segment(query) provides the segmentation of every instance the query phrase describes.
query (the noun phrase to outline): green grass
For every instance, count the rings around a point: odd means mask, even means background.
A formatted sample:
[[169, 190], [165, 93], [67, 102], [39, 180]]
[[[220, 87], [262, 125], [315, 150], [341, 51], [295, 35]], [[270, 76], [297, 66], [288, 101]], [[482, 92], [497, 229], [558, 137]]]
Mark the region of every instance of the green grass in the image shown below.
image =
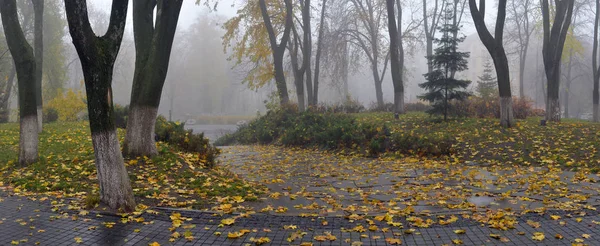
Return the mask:
[[460, 161], [472, 161], [481, 163], [537, 165], [542, 164], [559, 164], [565, 167], [600, 167], [600, 124], [574, 119], [566, 119], [559, 123], [549, 122], [547, 126], [539, 126], [541, 118], [535, 117], [517, 121], [517, 126], [509, 129], [500, 128], [498, 119], [461, 118], [443, 122], [422, 113], [409, 113], [401, 116], [399, 120], [394, 120], [392, 113], [365, 113], [353, 115], [361, 122], [368, 122], [372, 124], [385, 125], [395, 132], [402, 134], [426, 137], [448, 137], [456, 139], [454, 158]]
[[[24, 195], [49, 195], [59, 197], [76, 197], [84, 205], [94, 204], [99, 190], [94, 162], [94, 156], [88, 122], [78, 123], [58, 123], [46, 124], [39, 143], [39, 161], [23, 168], [17, 165], [19, 136], [18, 124], [0, 124], [0, 185], [12, 186]], [[124, 159], [125, 161], [137, 201], [147, 205], [204, 208], [211, 204], [216, 197], [238, 196], [253, 199], [263, 191], [217, 167], [211, 170], [204, 168], [202, 161], [197, 159], [197, 155], [181, 152], [165, 143], [161, 142], [156, 145], [161, 155], [151, 158]], [[124, 131], [119, 129], [119, 137], [123, 139]]]

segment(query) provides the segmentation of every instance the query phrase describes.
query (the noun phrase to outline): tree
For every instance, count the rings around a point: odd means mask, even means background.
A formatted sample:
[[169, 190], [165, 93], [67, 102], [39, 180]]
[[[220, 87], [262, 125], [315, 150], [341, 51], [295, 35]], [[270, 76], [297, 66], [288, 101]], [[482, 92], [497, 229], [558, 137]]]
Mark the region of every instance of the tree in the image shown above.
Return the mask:
[[[124, 147], [125, 154], [132, 156], [150, 156], [158, 154], [154, 140], [154, 129], [163, 87], [168, 69], [173, 41], [183, 0], [161, 0], [155, 1], [133, 0], [133, 9], [134, 33], [136, 52], [136, 62], [130, 104]], [[153, 21], [155, 7], [157, 15], [155, 25]]]
[[98, 180], [100, 184], [100, 200], [113, 209], [121, 209], [127, 212], [134, 210], [135, 203], [131, 186], [120, 148], [114, 121], [111, 84], [114, 65], [120, 46], [124, 31], [128, 4], [128, 0], [113, 0], [111, 10], [110, 23], [104, 36], [96, 36], [90, 25], [87, 10], [86, 0], [65, 0], [65, 7], [70, 34], [79, 57], [84, 75], [91, 133], [95, 156], [95, 162]]
[[497, 78], [492, 75], [493, 71], [493, 69], [492, 65], [489, 61], [485, 63], [483, 72], [482, 76], [478, 77], [479, 81], [478, 81], [476, 90], [481, 97], [485, 99], [488, 99], [494, 96], [497, 89]]
[[38, 132], [42, 132], [43, 128], [42, 121], [42, 109], [43, 105], [42, 92], [43, 59], [44, 50], [44, 41], [43, 37], [44, 23], [43, 14], [44, 16], [44, 1], [31, 0], [34, 11], [34, 48], [36, 65], [35, 76], [36, 103], [37, 107], [38, 127]]
[[433, 56], [429, 58], [432, 65], [433, 71], [424, 75], [427, 81], [418, 86], [428, 91], [423, 95], [419, 96], [420, 99], [425, 100], [432, 103], [432, 108], [427, 112], [431, 114], [442, 114], [445, 120], [447, 120], [451, 106], [451, 101], [456, 100], [464, 100], [471, 94], [463, 90], [468, 87], [471, 81], [452, 78], [453, 73], [468, 70], [466, 58], [470, 57], [468, 52], [457, 52], [458, 43], [464, 41], [464, 37], [454, 37], [454, 33], [459, 32], [459, 27], [453, 24], [454, 12], [447, 5], [444, 18], [445, 23], [438, 30], [444, 35], [440, 38], [435, 40], [438, 45]]
[[314, 106], [314, 98], [312, 71], [311, 67], [312, 49], [312, 40], [311, 17], [310, 13], [311, 11], [311, 0], [299, 0], [302, 8], [302, 18], [303, 22], [302, 26], [303, 32], [303, 65], [305, 69], [305, 76], [308, 101], [308, 106]]
[[2, 21], [7, 43], [14, 61], [18, 81], [19, 101], [20, 123], [19, 162], [20, 165], [24, 166], [35, 162], [38, 158], [38, 121], [36, 105], [36, 79], [35, 75], [36, 67], [36, 62], [32, 47], [28, 43], [20, 25], [15, 0], [0, 0], [0, 12], [2, 16]]
[[320, 21], [318, 34], [317, 41], [317, 48], [315, 58], [315, 64], [313, 84], [313, 100], [312, 105], [317, 105], [318, 103], [319, 80], [321, 65], [320, 63], [323, 50], [325, 35], [324, 37], [325, 29], [325, 16], [327, 4], [327, 0], [323, 0], [322, 3], [320, 17]]
[[280, 42], [278, 43], [276, 34], [269, 15], [265, 0], [259, 0], [259, 4], [265, 27], [267, 31], [273, 57], [273, 65], [275, 81], [281, 105], [288, 104], [289, 99], [283, 66], [283, 57], [293, 23], [293, 12], [291, 0], [284, 0], [285, 4], [285, 27]]
[[[404, 88], [402, 76], [403, 76], [404, 56], [404, 52], [401, 40], [401, 29], [397, 27], [395, 17], [394, 8], [395, 0], [386, 0], [386, 4], [388, 17], [388, 30], [390, 38], [391, 67], [393, 85], [394, 87], [394, 112], [400, 114], [404, 114]], [[398, 0], [398, 25], [401, 25], [402, 15], [400, 2]]]
[[574, 4], [574, 0], [567, 0], [555, 1], [554, 12], [554, 19], [551, 24], [550, 17], [550, 8], [548, 0], [542, 0], [543, 32], [543, 54], [544, 66], [547, 79], [547, 93], [546, 116], [546, 120], [553, 121], [560, 121], [561, 115], [561, 111], [559, 98], [560, 80], [560, 71], [562, 55], [565, 41], [571, 22]]
[[593, 92], [592, 90], [593, 98], [593, 122], [600, 122], [600, 89], [599, 91], [600, 85], [600, 68], [598, 62], [598, 46], [599, 44], [598, 35], [600, 23], [600, 0], [596, 0], [596, 9], [594, 27], [593, 50], [592, 59], [593, 81]]
[[[383, 108], [383, 96], [382, 83], [388, 66], [389, 54], [388, 50], [383, 49], [384, 45], [382, 42], [380, 31], [381, 32], [383, 22], [385, 7], [382, 0], [350, 0], [353, 7], [354, 15], [353, 28], [346, 29], [346, 34], [350, 36], [350, 41], [361, 48], [367, 57], [370, 65], [374, 83], [378, 107]], [[379, 65], [383, 62], [383, 68], [380, 72]]]
[[498, 83], [498, 87], [500, 99], [500, 122], [502, 127], [512, 127], [515, 123], [513, 114], [512, 99], [508, 61], [503, 44], [503, 37], [506, 14], [506, 0], [500, 0], [498, 6], [498, 12], [496, 20], [495, 35], [492, 36], [487, 27], [484, 20], [485, 8], [485, 0], [480, 0], [479, 9], [477, 7], [475, 0], [469, 0], [470, 11], [478, 34], [482, 42], [492, 57], [496, 72]]
[[506, 32], [508, 34], [510, 41], [516, 45], [516, 52], [518, 56], [519, 68], [519, 94], [521, 98], [525, 98], [524, 78], [526, 65], [526, 61], [531, 37], [536, 29], [535, 22], [539, 16], [535, 10], [537, 6], [533, 5], [531, 0], [510, 0], [509, 12], [507, 17], [508, 23], [513, 23], [512, 28], [507, 29]]

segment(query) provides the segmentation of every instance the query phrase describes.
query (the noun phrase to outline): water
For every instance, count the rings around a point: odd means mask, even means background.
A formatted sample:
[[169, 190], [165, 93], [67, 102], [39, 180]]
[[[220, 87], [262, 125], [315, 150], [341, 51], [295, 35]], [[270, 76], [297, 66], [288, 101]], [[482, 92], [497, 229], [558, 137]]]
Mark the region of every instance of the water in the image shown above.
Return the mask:
[[185, 125], [185, 129], [190, 129], [194, 131], [192, 132], [196, 134], [204, 132], [205, 137], [206, 137], [212, 142], [213, 142], [220, 137], [228, 133], [231, 133], [235, 131], [238, 127], [237, 125]]

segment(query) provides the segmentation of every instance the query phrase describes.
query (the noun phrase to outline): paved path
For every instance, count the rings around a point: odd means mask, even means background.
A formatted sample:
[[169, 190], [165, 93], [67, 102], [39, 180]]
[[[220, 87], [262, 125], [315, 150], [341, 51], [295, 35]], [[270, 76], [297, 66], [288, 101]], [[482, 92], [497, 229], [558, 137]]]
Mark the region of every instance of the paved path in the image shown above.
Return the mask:
[[[589, 245], [600, 245], [600, 234], [594, 233], [599, 230], [600, 216], [596, 209], [595, 179], [575, 173], [565, 173], [551, 179], [564, 181], [562, 187], [551, 183], [539, 190], [533, 189], [546, 179], [536, 180], [544, 175], [554, 175], [554, 171], [532, 170], [528, 176], [525, 172], [518, 175], [482, 167], [472, 168], [488, 172], [472, 173], [469, 167], [440, 172], [441, 166], [420, 164], [407, 164], [383, 159], [375, 160], [346, 157], [301, 150], [266, 149], [257, 147], [236, 147], [224, 149], [223, 164], [245, 177], [267, 184], [269, 197], [259, 202], [245, 202], [233, 213], [172, 210], [155, 208], [129, 218], [91, 213], [83, 215], [69, 209], [67, 200], [56, 203], [12, 196], [0, 190], [0, 244], [39, 245], [146, 245], [155, 242], [165, 245], [236, 245], [253, 244], [252, 238], [268, 237], [272, 245], [300, 245], [303, 241], [318, 245], [387, 245], [397, 238], [405, 245], [452, 245], [459, 240], [465, 245], [569, 245], [579, 241]], [[471, 194], [478, 193], [487, 200], [477, 205], [472, 203], [454, 208], [445, 204], [464, 204], [446, 199], [446, 195], [468, 200]], [[534, 207], [535, 202], [557, 209], [539, 210], [535, 213], [521, 213]], [[498, 185], [521, 191], [508, 194], [501, 189], [495, 193], [489, 191], [498, 189]], [[415, 211], [406, 216], [400, 216], [407, 204], [412, 204]], [[490, 228], [490, 225], [513, 225], [514, 229], [503, 230]], [[227, 239], [228, 234], [244, 231], [249, 230], [238, 239]], [[220, 226], [222, 219], [235, 218], [235, 223], [229, 226]], [[550, 200], [535, 200], [536, 191], [541, 196], [555, 194]], [[541, 231], [545, 235], [543, 241], [534, 241], [532, 237]], [[174, 219], [181, 218], [183, 224], [171, 231]], [[287, 162], [298, 168], [284, 172]], [[511, 199], [523, 202], [513, 210]], [[452, 180], [460, 176], [473, 176], [470, 180]], [[499, 178], [507, 178], [507, 182], [487, 182]], [[466, 185], [475, 185], [484, 191], [476, 191]], [[274, 211], [280, 207], [288, 208], [285, 212]], [[568, 205], [575, 210], [558, 209]], [[178, 232], [179, 238], [173, 240], [173, 232]], [[287, 240], [294, 235], [298, 236], [291, 243]], [[418, 197], [423, 202], [413, 201], [411, 197]], [[464, 230], [464, 234], [456, 234], [455, 230]], [[260, 212], [271, 205], [274, 209]], [[444, 198], [447, 203], [438, 203]], [[509, 209], [502, 214], [496, 212]]]

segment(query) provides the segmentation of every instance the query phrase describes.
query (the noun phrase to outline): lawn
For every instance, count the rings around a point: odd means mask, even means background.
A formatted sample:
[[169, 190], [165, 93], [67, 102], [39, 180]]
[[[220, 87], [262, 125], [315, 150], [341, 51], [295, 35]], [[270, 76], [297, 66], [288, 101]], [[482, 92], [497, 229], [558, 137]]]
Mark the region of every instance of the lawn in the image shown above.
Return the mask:
[[[13, 192], [23, 195], [57, 198], [73, 198], [75, 206], [91, 208], [97, 205], [99, 188], [96, 176], [93, 151], [88, 122], [78, 123], [58, 123], [46, 124], [43, 132], [40, 136], [39, 161], [25, 168], [19, 168], [17, 164], [19, 135], [18, 124], [0, 124], [0, 186], [12, 187]], [[218, 167], [209, 170], [203, 167], [202, 160], [198, 160], [197, 155], [182, 152], [160, 141], [157, 145], [160, 154], [156, 157], [148, 158], [125, 159], [137, 202], [149, 206], [183, 207], [201, 209], [209, 208], [225, 197], [234, 197], [238, 200], [255, 200], [262, 191], [227, 171]], [[122, 141], [125, 132], [120, 130], [119, 135]]]
[[535, 117], [517, 121], [517, 126], [509, 129], [501, 128], [497, 119], [461, 118], [443, 122], [434, 119], [423, 113], [410, 113], [401, 116], [399, 120], [393, 120], [393, 113], [364, 113], [354, 115], [359, 123], [369, 123], [377, 125], [384, 125], [389, 128], [392, 134], [396, 133], [424, 138], [436, 138], [441, 139], [448, 138], [456, 140], [453, 153], [449, 158], [462, 162], [471, 161], [483, 164], [519, 164], [524, 165], [557, 164], [567, 168], [589, 167], [597, 171], [600, 167], [600, 124], [569, 119], [559, 123], [550, 123], [546, 126], [540, 126], [540, 118]]

